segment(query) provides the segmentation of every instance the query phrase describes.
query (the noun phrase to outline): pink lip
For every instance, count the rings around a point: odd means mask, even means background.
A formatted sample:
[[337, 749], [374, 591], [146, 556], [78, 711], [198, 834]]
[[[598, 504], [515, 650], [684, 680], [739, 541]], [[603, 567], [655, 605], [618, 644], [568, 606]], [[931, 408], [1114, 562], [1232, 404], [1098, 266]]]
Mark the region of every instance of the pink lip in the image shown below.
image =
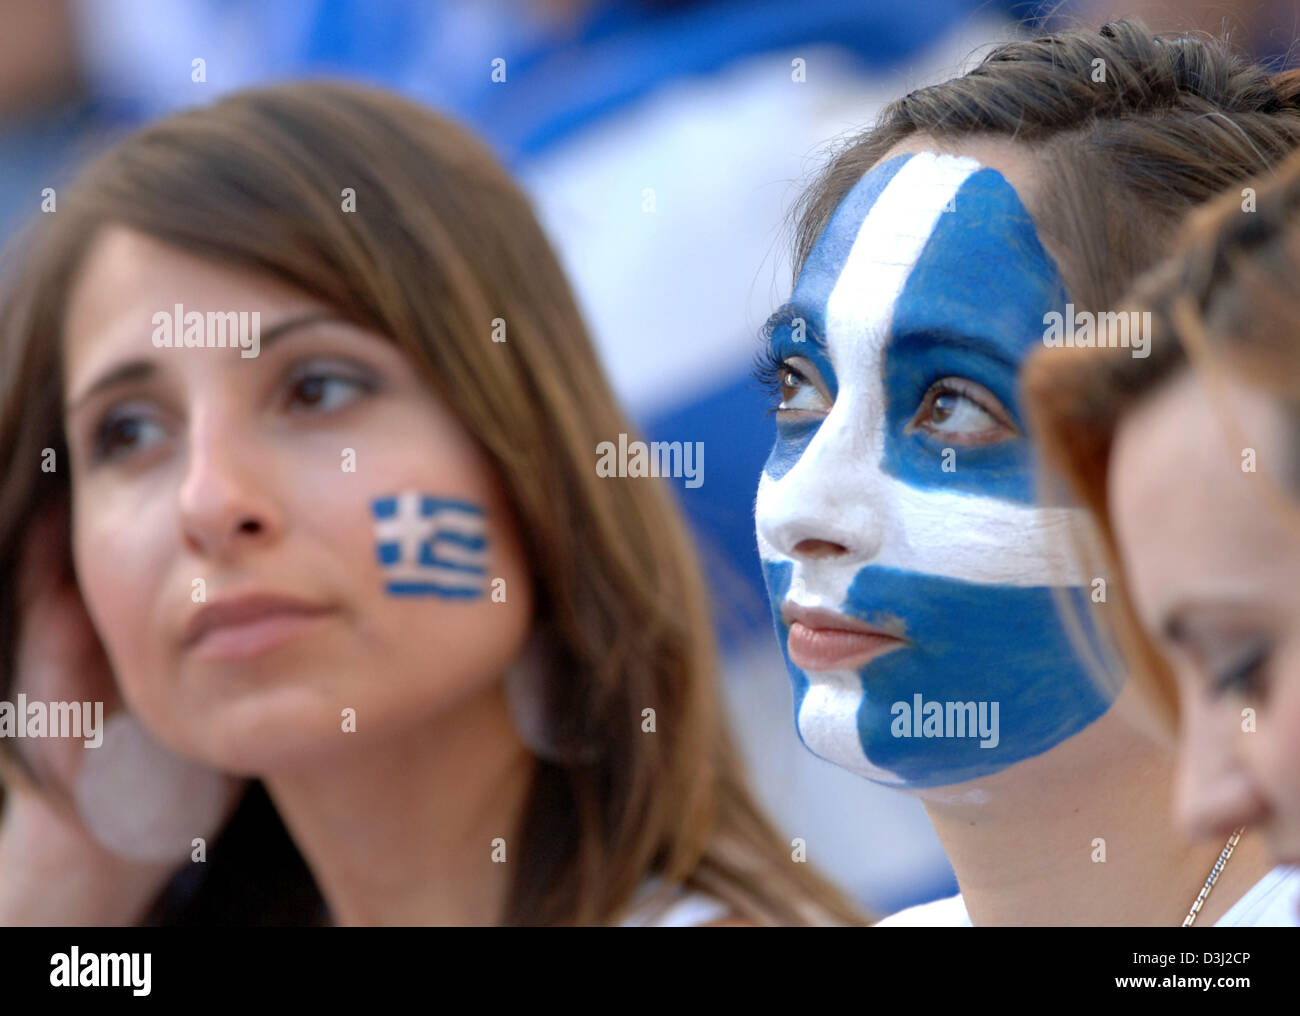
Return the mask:
[[782, 608], [782, 617], [789, 627], [787, 648], [791, 662], [802, 670], [823, 671], [857, 668], [877, 657], [908, 644], [899, 631], [887, 631], [843, 614], [818, 608], [804, 608], [788, 602]]
[[206, 660], [233, 660], [249, 658], [271, 650], [296, 637], [321, 618], [333, 612], [332, 608], [290, 597], [272, 594], [251, 594], [215, 602], [203, 607], [192, 617], [183, 634], [183, 648], [194, 658]]

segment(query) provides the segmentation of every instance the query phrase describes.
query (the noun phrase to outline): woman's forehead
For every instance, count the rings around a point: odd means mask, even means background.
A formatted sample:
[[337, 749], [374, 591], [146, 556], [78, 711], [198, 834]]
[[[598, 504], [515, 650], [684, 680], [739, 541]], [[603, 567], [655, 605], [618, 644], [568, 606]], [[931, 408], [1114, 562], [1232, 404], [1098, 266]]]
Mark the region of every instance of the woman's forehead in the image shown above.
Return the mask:
[[899, 155], [929, 154], [958, 156], [973, 159], [986, 168], [998, 172], [1016, 192], [1027, 207], [1033, 207], [1040, 194], [1041, 180], [1039, 170], [1040, 160], [1034, 149], [1023, 143], [998, 135], [971, 135], [956, 139], [940, 138], [925, 134], [914, 134], [891, 147], [877, 162], [877, 166]]
[[982, 345], [990, 355], [1017, 365], [1044, 333], [1044, 315], [1064, 305], [1064, 289], [1056, 263], [1042, 246], [1032, 219], [1014, 186], [1002, 173], [969, 156], [925, 151], [895, 155], [869, 169], [840, 203], [806, 261], [784, 318], [802, 317], [824, 351], [837, 361], [854, 354], [880, 356], [892, 341], [924, 333]]

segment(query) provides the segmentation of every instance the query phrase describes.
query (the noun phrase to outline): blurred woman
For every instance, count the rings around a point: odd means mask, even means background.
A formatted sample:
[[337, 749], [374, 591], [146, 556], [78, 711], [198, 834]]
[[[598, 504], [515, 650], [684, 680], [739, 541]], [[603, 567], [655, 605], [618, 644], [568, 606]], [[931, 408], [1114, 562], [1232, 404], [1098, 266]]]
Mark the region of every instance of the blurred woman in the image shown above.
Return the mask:
[[1268, 839], [1279, 863], [1300, 864], [1300, 556], [1300, 159], [1294, 156], [1276, 174], [1230, 190], [1189, 217], [1172, 256], [1140, 281], [1126, 305], [1150, 316], [1150, 356], [1136, 359], [1120, 349], [1050, 350], [1039, 354], [1026, 373], [1026, 387], [1047, 460], [1062, 474], [1099, 523], [1098, 573], [1106, 576], [1109, 594], [1092, 608], [1127, 657], [1137, 688], [1165, 731], [1179, 728], [1175, 811], [1185, 831], [1215, 840], [1242, 830]]
[[[747, 792], [717, 702], [707, 598], [682, 521], [658, 481], [597, 476], [597, 445], [632, 432], [603, 379], [568, 286], [523, 194], [472, 136], [439, 117], [390, 93], [315, 82], [251, 90], [142, 129], [86, 170], [37, 229], [1, 311], [5, 385], [0, 423], [0, 622], [7, 698], [108, 702], [102, 747], [56, 740], [15, 741], [0, 832], [0, 912], [9, 923], [222, 921], [360, 924], [787, 923], [855, 921], [853, 910], [784, 847]], [[130, 792], [163, 767], [147, 795]]]

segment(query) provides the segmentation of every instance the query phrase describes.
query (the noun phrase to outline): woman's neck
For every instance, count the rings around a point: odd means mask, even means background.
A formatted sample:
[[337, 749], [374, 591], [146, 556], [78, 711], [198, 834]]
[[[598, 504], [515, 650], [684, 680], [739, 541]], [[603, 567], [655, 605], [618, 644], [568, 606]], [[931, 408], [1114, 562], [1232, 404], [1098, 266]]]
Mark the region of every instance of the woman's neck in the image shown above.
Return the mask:
[[[1190, 843], [1178, 833], [1171, 811], [1173, 753], [1132, 728], [1113, 709], [1087, 729], [1048, 752], [987, 779], [922, 793], [922, 800], [955, 871], [973, 925], [1181, 925], [1226, 843]], [[1273, 866], [1266, 841], [1246, 831], [1195, 921], [1198, 926], [1211, 925]]]
[[305, 768], [263, 775], [263, 782], [323, 893], [334, 925], [490, 925], [500, 921], [511, 876], [520, 862], [517, 821], [535, 769], [535, 760], [515, 735], [499, 683], [446, 715], [384, 738], [360, 741]]

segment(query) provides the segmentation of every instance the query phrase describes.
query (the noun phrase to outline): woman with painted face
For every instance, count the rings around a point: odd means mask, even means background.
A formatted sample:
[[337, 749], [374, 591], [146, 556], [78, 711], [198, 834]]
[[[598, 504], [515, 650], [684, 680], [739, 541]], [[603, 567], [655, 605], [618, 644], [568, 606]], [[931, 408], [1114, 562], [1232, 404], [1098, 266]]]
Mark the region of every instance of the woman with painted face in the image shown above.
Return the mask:
[[961, 895], [898, 914], [886, 923], [1005, 925], [1232, 924], [1278, 920], [1268, 849], [1261, 837], [1244, 837], [1226, 865], [1216, 865], [1224, 847], [1184, 841], [1167, 810], [1173, 754], [1112, 706], [1135, 694], [1117, 669], [1099, 686], [1088, 673], [1096, 639], [1076, 649], [1055, 610], [1055, 597], [1087, 595], [1090, 581], [1072, 548], [1083, 510], [1043, 501], [1016, 380], [1025, 356], [1090, 316], [1113, 310], [1135, 276], [1164, 253], [1181, 213], [1226, 187], [1281, 160], [1300, 142], [1300, 82], [1243, 62], [1218, 41], [1155, 37], [1138, 23], [1115, 23], [1097, 32], [1074, 30], [1002, 46], [966, 76], [912, 93], [887, 107], [875, 128], [845, 144], [801, 203], [793, 296], [770, 320], [763, 372], [778, 400], [776, 441], [757, 491], [756, 526], [778, 635], [793, 682], [796, 726], [809, 750], [876, 781], [920, 796], [955, 869]]
[[672, 497], [656, 480], [600, 478], [593, 467], [598, 444], [632, 431], [606, 386], [569, 289], [522, 193], [472, 136], [403, 98], [361, 87], [318, 83], [251, 90], [145, 128], [88, 168], [39, 225], [0, 313], [4, 386], [0, 428], [1, 699], [40, 713], [46, 702], [100, 702], [108, 715], [90, 738], [7, 740], [0, 836], [0, 919], [7, 923], [329, 923], [342, 924], [838, 923], [859, 920], [832, 889], [792, 857], [746, 791], [716, 700], [706, 592]]
[[[1151, 319], [1151, 354], [1138, 360], [1119, 350], [1051, 350], [1038, 353], [1025, 370], [1026, 397], [1047, 464], [1058, 470], [1098, 522], [1097, 573], [1107, 577], [1108, 596], [1089, 608], [1126, 654], [1131, 678], [1166, 732], [1179, 729], [1175, 813], [1187, 833], [1210, 842], [1239, 833], [1268, 840], [1279, 864], [1300, 865], [1300, 588], [1295, 579], [1300, 567], [1300, 306], [1300, 156], [1293, 157], [1272, 177], [1236, 186], [1189, 218], [1173, 256], [1142, 279], [1129, 303]], [[1292, 913], [1300, 920], [1300, 890], [1293, 891]]]

